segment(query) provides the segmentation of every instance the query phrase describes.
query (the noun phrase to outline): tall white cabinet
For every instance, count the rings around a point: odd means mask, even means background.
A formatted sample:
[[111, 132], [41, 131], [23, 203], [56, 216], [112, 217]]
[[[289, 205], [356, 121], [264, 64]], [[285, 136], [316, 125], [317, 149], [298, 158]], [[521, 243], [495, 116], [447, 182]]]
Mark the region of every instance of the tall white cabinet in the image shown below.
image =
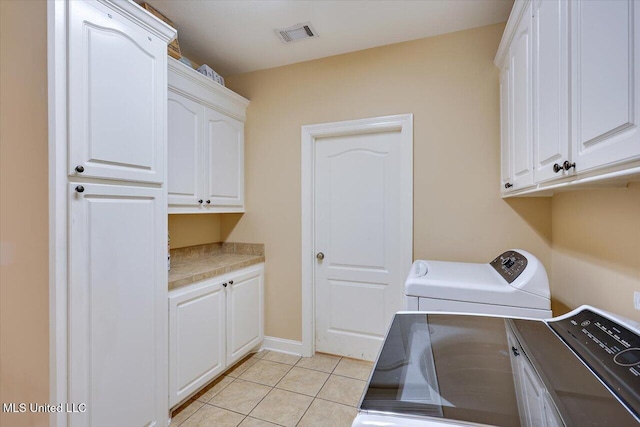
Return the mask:
[[169, 213], [211, 213], [244, 212], [244, 129], [245, 113], [249, 101], [181, 63], [169, 58], [168, 131], [168, 193]]
[[634, 0], [516, 0], [494, 62], [500, 68], [502, 148], [501, 190], [504, 195], [550, 194], [558, 190], [574, 188], [614, 179], [631, 179], [640, 175], [640, 61], [640, 7]]
[[86, 411], [59, 415], [54, 418], [58, 426], [84, 427], [117, 426], [166, 426], [168, 417], [167, 280], [166, 255], [167, 206], [165, 185], [166, 165], [166, 45], [175, 35], [175, 31], [150, 15], [132, 1], [62, 1], [50, 6], [54, 21], [56, 63], [52, 72], [54, 89], [54, 159], [56, 197], [67, 200], [62, 212], [58, 211], [55, 237], [56, 255], [66, 260], [65, 268], [56, 263], [56, 283], [53, 296], [56, 300], [57, 402], [86, 403]]

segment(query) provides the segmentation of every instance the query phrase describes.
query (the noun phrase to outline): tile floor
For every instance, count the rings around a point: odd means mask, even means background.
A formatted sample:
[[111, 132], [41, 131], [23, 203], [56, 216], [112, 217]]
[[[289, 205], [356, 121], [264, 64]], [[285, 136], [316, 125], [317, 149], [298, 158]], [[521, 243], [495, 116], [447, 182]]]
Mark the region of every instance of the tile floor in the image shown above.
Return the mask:
[[329, 427], [350, 427], [357, 410], [357, 406], [372, 368], [373, 363], [318, 353], [309, 359], [271, 351], [261, 351], [244, 359], [173, 412], [171, 427], [266, 427], [270, 426]]

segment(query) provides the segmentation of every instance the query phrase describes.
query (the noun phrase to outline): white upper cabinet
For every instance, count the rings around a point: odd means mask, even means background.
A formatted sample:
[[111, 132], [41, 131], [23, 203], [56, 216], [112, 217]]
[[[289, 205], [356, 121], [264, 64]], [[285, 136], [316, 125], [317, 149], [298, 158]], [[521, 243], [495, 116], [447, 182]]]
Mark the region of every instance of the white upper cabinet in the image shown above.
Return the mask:
[[169, 205], [187, 207], [200, 207], [204, 182], [202, 178], [203, 159], [201, 146], [204, 118], [204, 107], [200, 104], [175, 92], [170, 90], [168, 96], [168, 156], [169, 160], [167, 177], [168, 201]]
[[640, 7], [632, 0], [516, 0], [495, 59], [501, 70], [500, 80], [502, 157], [501, 174], [501, 188], [504, 195], [528, 194], [543, 191], [548, 195], [559, 189], [569, 189], [609, 179], [640, 175], [640, 133], [637, 126], [640, 121], [640, 86], [637, 81], [640, 55]]
[[168, 191], [169, 213], [209, 213], [244, 212], [244, 129], [245, 111], [249, 101], [177, 61], [169, 59], [169, 83], [168, 120], [169, 124], [168, 147]]
[[531, 77], [532, 43], [532, 29], [531, 6], [529, 5], [515, 32], [514, 38], [510, 48], [509, 57], [509, 64], [511, 72], [510, 105], [512, 117], [511, 136], [509, 143], [509, 162], [511, 166], [512, 183], [514, 190], [525, 188], [533, 184], [532, 156], [532, 114], [532, 81]]
[[568, 34], [568, 2], [562, 1], [534, 0], [533, 5], [533, 94], [533, 128], [534, 166], [535, 182], [541, 182], [556, 178], [560, 172], [559, 167], [564, 161], [569, 159], [569, 112], [568, 108], [569, 96], [569, 78], [568, 61], [569, 57]]
[[166, 41], [136, 25], [123, 15], [99, 2], [71, 1], [69, 5], [69, 19], [68, 59], [69, 175], [128, 181], [159, 183], [164, 182], [166, 110]]
[[639, 56], [640, 38], [638, 23], [640, 11], [640, 6], [632, 0], [592, 0], [572, 3], [572, 87], [573, 147], [575, 154], [576, 169], [583, 171], [640, 157], [640, 135], [637, 128], [640, 118]]
[[216, 206], [228, 206], [242, 208], [244, 204], [244, 136], [243, 123], [210, 109], [206, 109], [204, 158], [206, 165], [206, 203]]

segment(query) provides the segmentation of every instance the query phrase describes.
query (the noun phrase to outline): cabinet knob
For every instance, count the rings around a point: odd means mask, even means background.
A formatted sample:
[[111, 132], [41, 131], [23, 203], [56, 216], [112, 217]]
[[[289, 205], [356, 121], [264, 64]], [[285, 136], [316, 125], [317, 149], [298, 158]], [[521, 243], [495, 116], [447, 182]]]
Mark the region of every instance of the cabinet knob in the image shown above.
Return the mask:
[[504, 189], [508, 189], [514, 186], [513, 185], [513, 184], [507, 182], [508, 183], [505, 183], [504, 187], [506, 188]]
[[233, 280], [229, 280], [228, 284], [231, 285], [233, 285], [234, 281]]
[[511, 349], [515, 357], [519, 356], [520, 353], [518, 351], [516, 347], [512, 346]]
[[83, 173], [85, 169], [84, 168], [82, 165], [79, 165], [75, 167], [75, 171], [78, 173]]
[[557, 173], [563, 170], [563, 166], [557, 163], [556, 162], [553, 166], [553, 170], [556, 174]]
[[198, 201], [199, 204], [202, 204], [203, 202], [202, 198], [201, 200], [200, 198]]
[[226, 288], [228, 285], [226, 282], [221, 285]]
[[575, 162], [571, 163], [568, 161], [564, 161], [563, 166], [562, 166], [565, 171], [567, 171], [572, 168], [575, 168], [576, 164]]
[[85, 190], [83, 186], [81, 185], [79, 185], [75, 187], [75, 191], [79, 193], [83, 193]]
[[207, 200], [206, 203], [209, 204], [212, 202], [209, 200]]
[[316, 256], [317, 259], [319, 260], [323, 260], [325, 256], [324, 253], [320, 252], [318, 252]]

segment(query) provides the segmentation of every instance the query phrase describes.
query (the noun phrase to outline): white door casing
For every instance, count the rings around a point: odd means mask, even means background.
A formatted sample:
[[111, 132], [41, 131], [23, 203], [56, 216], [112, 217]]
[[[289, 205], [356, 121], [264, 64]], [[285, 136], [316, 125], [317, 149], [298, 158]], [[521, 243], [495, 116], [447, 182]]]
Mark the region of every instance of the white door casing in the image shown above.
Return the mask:
[[[311, 355], [315, 350], [365, 359], [374, 360], [393, 314], [402, 309], [403, 283], [412, 263], [412, 159], [413, 141], [412, 114], [307, 126], [302, 127], [303, 320], [303, 355]], [[316, 252], [324, 252], [324, 260], [316, 258]]]

